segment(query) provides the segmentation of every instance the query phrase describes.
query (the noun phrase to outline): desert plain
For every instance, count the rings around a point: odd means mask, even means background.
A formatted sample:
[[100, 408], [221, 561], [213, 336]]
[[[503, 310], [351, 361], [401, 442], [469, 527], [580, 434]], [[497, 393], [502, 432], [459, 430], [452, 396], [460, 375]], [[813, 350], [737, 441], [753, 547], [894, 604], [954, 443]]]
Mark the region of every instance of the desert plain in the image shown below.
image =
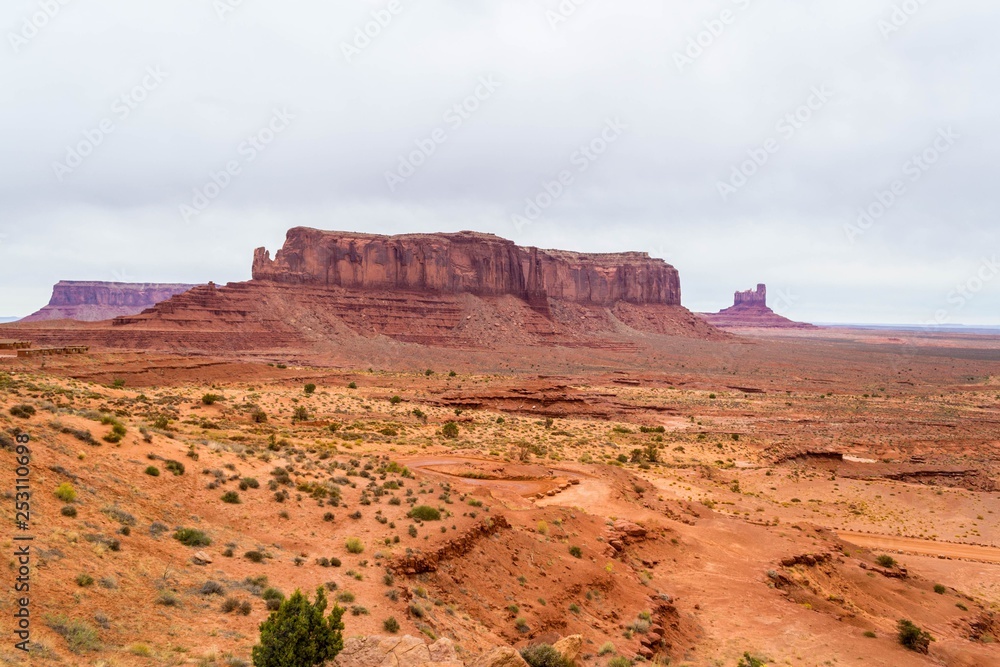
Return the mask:
[[[646, 336], [638, 354], [609, 349], [503, 347], [503, 333], [490, 353], [370, 338], [367, 354], [203, 354], [97, 349], [84, 354], [36, 357], [0, 356], [4, 526], [12, 526], [16, 436], [29, 434], [32, 460], [32, 651], [28, 660], [7, 641], [0, 649], [2, 664], [171, 665], [245, 665], [274, 598], [321, 587], [345, 610], [345, 636], [410, 635], [430, 643], [446, 637], [467, 662], [496, 646], [522, 647], [580, 634], [580, 665], [657, 664], [734, 667], [748, 655], [768, 665], [988, 666], [1000, 664], [1000, 337], [847, 329], [745, 330], [708, 338]], [[901, 647], [896, 626], [906, 618], [933, 636], [927, 655]], [[0, 600], [5, 639], [10, 637], [16, 601], [6, 594]], [[13, 530], [4, 530], [9, 579], [15, 574]]]

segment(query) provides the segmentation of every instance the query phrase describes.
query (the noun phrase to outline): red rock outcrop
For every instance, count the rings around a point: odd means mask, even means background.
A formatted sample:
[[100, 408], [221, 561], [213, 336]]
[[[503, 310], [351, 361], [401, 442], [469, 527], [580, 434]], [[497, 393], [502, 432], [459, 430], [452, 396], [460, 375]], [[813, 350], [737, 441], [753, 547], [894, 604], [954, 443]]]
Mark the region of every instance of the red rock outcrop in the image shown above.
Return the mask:
[[702, 318], [714, 326], [722, 328], [790, 328], [807, 329], [818, 328], [811, 324], [796, 322], [776, 314], [767, 304], [766, 295], [766, 285], [758, 284], [756, 290], [737, 291], [734, 295], [734, 305], [717, 313], [698, 313]]
[[400, 557], [387, 567], [400, 574], [413, 575], [436, 571], [441, 562], [465, 555], [472, 549], [479, 540], [493, 535], [503, 530], [508, 530], [512, 527], [504, 515], [497, 515], [481, 522], [457, 537], [450, 540], [433, 552], [425, 554], [417, 553]]
[[26, 322], [66, 319], [82, 321], [94, 321], [107, 320], [119, 316], [136, 314], [174, 296], [192, 289], [195, 285], [183, 284], [135, 283], [83, 281], [60, 281], [55, 285], [48, 305], [22, 320]]
[[415, 234], [392, 236], [323, 231], [300, 227], [289, 230], [283, 247], [272, 260], [266, 248], [256, 249], [253, 266], [253, 280], [369, 290], [386, 289], [451, 294], [469, 293], [478, 296], [516, 296], [545, 309], [548, 297], [581, 304], [611, 306], [619, 302], [680, 306], [680, 282], [676, 268], [640, 252], [591, 254], [523, 247], [494, 235], [466, 231], [453, 234]]
[[671, 265], [642, 253], [589, 254], [522, 247], [493, 235], [470, 232], [387, 236], [293, 228], [273, 260], [264, 248], [255, 251], [252, 280], [219, 286], [200, 285], [144, 311], [88, 326], [66, 322], [10, 325], [10, 335], [44, 345], [85, 344], [93, 348], [138, 349], [192, 353], [291, 354], [342, 360], [404, 355], [397, 343], [412, 343], [439, 348], [515, 351], [519, 359], [527, 348], [563, 348], [561, 354], [590, 362], [590, 350], [620, 358], [632, 358], [656, 335], [694, 339], [723, 339], [729, 337], [680, 305], [679, 274]]

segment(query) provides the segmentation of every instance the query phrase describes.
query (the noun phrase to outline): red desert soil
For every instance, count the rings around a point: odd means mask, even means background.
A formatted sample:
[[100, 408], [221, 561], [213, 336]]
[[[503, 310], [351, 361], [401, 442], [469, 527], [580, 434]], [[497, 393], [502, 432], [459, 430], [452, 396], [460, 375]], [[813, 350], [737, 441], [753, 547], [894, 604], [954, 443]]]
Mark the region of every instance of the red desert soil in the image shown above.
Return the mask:
[[[429, 347], [383, 337], [344, 337], [347, 350], [191, 355], [123, 350], [44, 358], [0, 357], [0, 489], [13, 489], [13, 434], [31, 434], [35, 564], [32, 593], [34, 653], [29, 661], [6, 644], [0, 648], [3, 664], [231, 665], [247, 659], [268, 611], [263, 591], [326, 588], [344, 608], [348, 635], [383, 633], [383, 620], [397, 618], [403, 635], [449, 637], [470, 657], [499, 644], [521, 646], [557, 635], [583, 634], [583, 665], [605, 667], [615, 656], [693, 667], [734, 667], [746, 651], [778, 666], [1000, 666], [993, 619], [1000, 608], [1000, 563], [907, 556], [908, 551], [961, 558], [995, 553], [1000, 543], [1000, 430], [1000, 339], [891, 333], [892, 342], [873, 332], [788, 330], [712, 339], [628, 334], [643, 353], [563, 347], [481, 350]], [[896, 624], [905, 617], [935, 636], [928, 656], [905, 650], [896, 639]], [[180, 528], [200, 530], [211, 543], [188, 547], [173, 537]], [[0, 595], [0, 631], [9, 636], [13, 600]], [[410, 518], [412, 506], [438, 509], [440, 520]], [[71, 485], [77, 497], [62, 501], [54, 493], [61, 484]], [[14, 505], [8, 498], [0, 519], [13, 526]], [[348, 538], [359, 539], [364, 551], [351, 553]], [[898, 565], [879, 564], [888, 550]]]

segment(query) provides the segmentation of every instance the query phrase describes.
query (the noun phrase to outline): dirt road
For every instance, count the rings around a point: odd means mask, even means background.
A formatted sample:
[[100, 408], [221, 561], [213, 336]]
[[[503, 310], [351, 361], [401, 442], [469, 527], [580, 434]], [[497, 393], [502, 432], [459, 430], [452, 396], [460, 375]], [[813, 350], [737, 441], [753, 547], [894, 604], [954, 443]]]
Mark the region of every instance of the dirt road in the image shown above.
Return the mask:
[[840, 538], [866, 548], [890, 550], [905, 553], [927, 556], [1000, 564], [1000, 548], [974, 545], [949, 543], [922, 539], [842, 531], [837, 533]]

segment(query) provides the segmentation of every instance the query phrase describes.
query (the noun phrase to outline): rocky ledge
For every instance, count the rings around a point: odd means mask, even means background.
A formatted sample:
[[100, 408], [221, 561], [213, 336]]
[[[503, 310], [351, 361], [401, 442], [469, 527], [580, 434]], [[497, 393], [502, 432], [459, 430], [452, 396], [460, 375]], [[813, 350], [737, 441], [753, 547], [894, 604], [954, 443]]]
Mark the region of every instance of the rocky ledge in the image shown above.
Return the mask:
[[524, 247], [494, 235], [474, 232], [399, 235], [393, 236], [327, 231], [300, 227], [289, 230], [284, 245], [272, 260], [266, 248], [256, 249], [253, 265], [253, 280], [335, 287], [359, 290], [396, 290], [442, 294], [472, 294], [478, 296], [515, 296], [544, 308], [548, 297], [588, 305], [610, 306], [620, 302], [679, 306], [681, 298], [679, 274], [673, 266], [640, 252], [592, 254]]
[[[504, 646], [489, 650], [474, 658], [460, 655], [452, 641], [446, 638], [442, 638], [429, 645], [420, 639], [407, 635], [402, 637], [390, 636], [353, 637], [346, 640], [343, 650], [332, 663], [332, 667], [529, 667], [515, 648]], [[552, 645], [568, 664], [575, 665], [579, 659], [584, 639], [579, 635], [573, 635], [558, 640]]]

